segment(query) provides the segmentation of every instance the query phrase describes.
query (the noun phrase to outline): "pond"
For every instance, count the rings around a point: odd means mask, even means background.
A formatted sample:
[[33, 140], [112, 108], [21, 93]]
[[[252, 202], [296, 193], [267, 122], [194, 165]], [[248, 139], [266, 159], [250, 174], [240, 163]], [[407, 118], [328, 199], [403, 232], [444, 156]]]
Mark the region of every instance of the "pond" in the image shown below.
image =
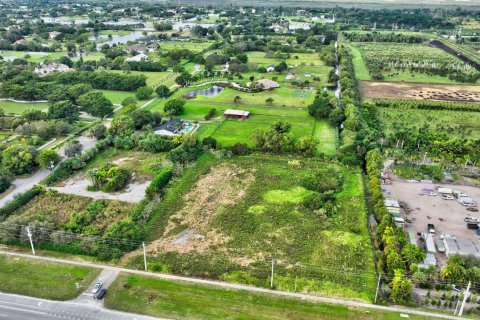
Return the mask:
[[[140, 38], [144, 37], [142, 31], [132, 31], [132, 32], [126, 35], [118, 35], [112, 34], [112, 39], [107, 41], [99, 42], [97, 45], [97, 49], [101, 48], [102, 46], [107, 44], [108, 45], [119, 44], [117, 43], [123, 44], [129, 41], [135, 41]], [[108, 35], [98, 35], [96, 36], [92, 36], [87, 40], [93, 41], [101, 39], [108, 39]]]
[[218, 95], [222, 92], [223, 92], [224, 88], [219, 86], [214, 85], [214, 86], [208, 88], [191, 91], [184, 94], [183, 97], [190, 99], [194, 98], [198, 96], [214, 97]]

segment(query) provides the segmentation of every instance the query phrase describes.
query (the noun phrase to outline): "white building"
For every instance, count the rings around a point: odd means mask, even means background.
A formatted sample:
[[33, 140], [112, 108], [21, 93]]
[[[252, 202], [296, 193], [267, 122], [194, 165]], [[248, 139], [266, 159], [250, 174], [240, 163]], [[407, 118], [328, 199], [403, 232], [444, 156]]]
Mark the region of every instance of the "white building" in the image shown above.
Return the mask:
[[34, 69], [34, 73], [38, 74], [39, 75], [47, 75], [54, 72], [67, 72], [71, 70], [67, 65], [63, 64], [52, 63], [50, 64], [42, 64]]
[[148, 56], [142, 53], [139, 54], [135, 56], [131, 57], [125, 59], [126, 62], [135, 62], [148, 61]]
[[446, 256], [448, 257], [456, 255], [465, 256], [472, 255], [476, 257], [480, 257], [480, 241], [475, 241], [464, 239], [458, 239], [451, 237], [445, 237], [443, 240], [445, 247], [446, 251]]

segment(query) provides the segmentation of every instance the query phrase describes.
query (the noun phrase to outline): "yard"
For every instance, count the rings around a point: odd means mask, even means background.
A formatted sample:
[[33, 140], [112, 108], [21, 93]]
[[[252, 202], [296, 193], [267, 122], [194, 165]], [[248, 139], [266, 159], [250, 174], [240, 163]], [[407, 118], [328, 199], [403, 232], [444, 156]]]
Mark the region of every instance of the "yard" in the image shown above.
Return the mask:
[[[68, 300], [73, 299], [79, 295], [96, 277], [99, 273], [99, 270], [86, 267], [49, 262], [39, 261], [32, 259], [22, 258], [10, 256], [0, 256], [0, 291], [54, 300]], [[81, 287], [77, 290], [76, 283], [79, 283]]]
[[[110, 287], [110, 291], [106, 298], [105, 303], [108, 308], [128, 312], [132, 312], [172, 319], [200, 319], [204, 320], [224, 318], [233, 319], [254, 319], [265, 320], [284, 319], [321, 320], [338, 319], [353, 320], [358, 319], [366, 320], [381, 319], [388, 320], [399, 319], [398, 313], [380, 311], [373, 309], [348, 308], [343, 306], [309, 302], [297, 299], [238, 290], [230, 290], [204, 285], [197, 285], [181, 282], [176, 282], [141, 276], [121, 274]], [[426, 319], [433, 319], [413, 315], [409, 315], [409, 319], [417, 320]]]
[[[175, 181], [151, 217], [148, 228], [152, 244], [148, 247], [150, 268], [154, 270], [207, 277], [267, 287], [271, 257], [277, 261], [275, 288], [293, 291], [295, 276], [298, 276], [298, 290], [302, 292], [319, 292], [370, 300], [375, 280], [373, 276], [373, 253], [366, 224], [366, 210], [363, 198], [363, 188], [360, 173], [328, 162], [272, 156], [254, 156], [219, 159], [207, 154]], [[314, 172], [321, 172], [322, 178], [335, 184], [340, 183], [333, 199], [316, 211], [312, 211], [307, 203], [317, 194], [305, 186], [304, 181]], [[134, 265], [143, 263], [139, 256], [129, 262]], [[344, 270], [341, 277], [337, 270]]]
[[24, 112], [28, 110], [38, 110], [45, 111], [49, 108], [47, 103], [31, 103], [33, 102], [24, 103], [9, 101], [0, 101], [0, 108], [7, 114], [20, 114], [20, 115]]
[[182, 49], [187, 49], [194, 52], [199, 52], [211, 46], [214, 42], [204, 42], [182, 41], [167, 41], [169, 42], [164, 42], [160, 44], [160, 49], [158, 50], [166, 50], [168, 51]]

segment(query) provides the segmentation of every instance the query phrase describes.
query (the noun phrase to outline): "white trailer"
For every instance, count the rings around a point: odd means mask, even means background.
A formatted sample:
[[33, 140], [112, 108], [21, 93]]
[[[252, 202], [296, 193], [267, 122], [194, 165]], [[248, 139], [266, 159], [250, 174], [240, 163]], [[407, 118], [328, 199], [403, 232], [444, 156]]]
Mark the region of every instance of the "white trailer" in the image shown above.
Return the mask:
[[437, 189], [438, 193], [443, 194], [447, 194], [451, 195], [453, 194], [453, 190], [449, 188], [445, 188], [441, 187]]

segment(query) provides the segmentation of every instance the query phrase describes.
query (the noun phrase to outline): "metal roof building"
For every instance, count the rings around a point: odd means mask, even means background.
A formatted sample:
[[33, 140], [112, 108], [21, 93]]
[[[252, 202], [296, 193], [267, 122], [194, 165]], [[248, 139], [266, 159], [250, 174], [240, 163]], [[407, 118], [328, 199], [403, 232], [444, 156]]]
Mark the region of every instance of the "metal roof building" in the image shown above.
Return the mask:
[[445, 245], [447, 258], [454, 255], [458, 255], [463, 256], [472, 255], [476, 257], [480, 257], [480, 242], [464, 239], [458, 239], [450, 237], [444, 237], [443, 241]]

